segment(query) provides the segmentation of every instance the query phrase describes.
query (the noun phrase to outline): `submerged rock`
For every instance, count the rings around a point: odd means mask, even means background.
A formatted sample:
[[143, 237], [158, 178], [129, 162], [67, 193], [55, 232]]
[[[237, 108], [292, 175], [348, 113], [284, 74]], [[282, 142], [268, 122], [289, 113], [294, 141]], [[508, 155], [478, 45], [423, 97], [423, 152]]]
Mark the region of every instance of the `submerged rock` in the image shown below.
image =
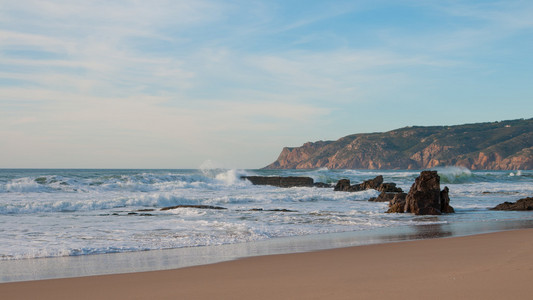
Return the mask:
[[227, 208], [217, 206], [201, 205], [176, 205], [178, 206], [173, 206], [161, 208], [160, 210], [163, 211], [181, 208], [190, 208], [205, 209], [209, 209], [224, 210]]
[[518, 201], [514, 202], [505, 202], [500, 204], [493, 208], [490, 209], [492, 210], [513, 211], [524, 211], [533, 210], [533, 197], [526, 197], [528, 198], [519, 199]]
[[315, 187], [320, 188], [330, 188], [335, 187], [332, 184], [320, 182], [316, 182], [312, 185]]
[[296, 210], [282, 209], [267, 209], [258, 208], [254, 208], [249, 210], [250, 211], [257, 211], [274, 212], [297, 212]]

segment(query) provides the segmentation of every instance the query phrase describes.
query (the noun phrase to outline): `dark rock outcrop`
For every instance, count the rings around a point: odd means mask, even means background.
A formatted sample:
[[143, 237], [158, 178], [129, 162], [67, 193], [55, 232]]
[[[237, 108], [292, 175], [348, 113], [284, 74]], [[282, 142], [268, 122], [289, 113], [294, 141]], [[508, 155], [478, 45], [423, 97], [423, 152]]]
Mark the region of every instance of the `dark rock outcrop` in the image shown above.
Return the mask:
[[350, 184], [350, 180], [348, 179], [342, 179], [338, 181], [334, 188], [334, 191], [347, 191], [349, 190], [351, 185]]
[[386, 213], [403, 213], [405, 208], [406, 198], [407, 194], [402, 192], [400, 193], [396, 193], [392, 200], [390, 200], [389, 205], [389, 209]]
[[450, 201], [449, 194], [449, 189], [446, 185], [443, 190], [440, 193], [441, 209], [440, 207], [441, 213], [455, 213], [455, 211], [452, 206], [449, 205]]
[[395, 183], [383, 183], [383, 176], [379, 175], [373, 179], [367, 180], [362, 183], [358, 184], [350, 185], [350, 179], [342, 179], [338, 181], [334, 189], [336, 191], [354, 192], [367, 190], [370, 189], [374, 189], [382, 192], [395, 193], [402, 192], [402, 188], [397, 188]]
[[393, 193], [400, 193], [404, 191], [400, 188], [398, 186], [397, 188], [395, 183], [383, 183], [375, 189], [382, 192]]
[[469, 124], [453, 126], [434, 126], [430, 127], [414, 126], [402, 128], [382, 133], [355, 134], [343, 137], [335, 141], [325, 141], [309, 142], [299, 147], [285, 147], [275, 162], [265, 167], [265, 169], [309, 169], [326, 167], [330, 169], [429, 169], [438, 166], [460, 166], [475, 170], [483, 169], [504, 170], [528, 170], [533, 169], [533, 119], [524, 120], [520, 119], [498, 122]]
[[491, 209], [492, 210], [513, 211], [524, 211], [533, 210], [533, 197], [528, 197], [519, 200], [515, 202], [506, 202], [502, 203]]
[[389, 212], [399, 212], [412, 213], [416, 215], [439, 215], [443, 213], [452, 213], [454, 212], [453, 208], [449, 205], [450, 200], [448, 194], [449, 190], [446, 186], [441, 192], [440, 187], [440, 178], [436, 171], [422, 171], [419, 177], [417, 177], [405, 199], [405, 203], [402, 211], [401, 206], [402, 201], [391, 201]]
[[205, 209], [209, 209], [224, 210], [227, 208], [217, 206], [203, 205], [178, 205], [174, 206], [166, 207], [159, 209], [162, 211], [170, 210], [174, 209], [183, 208], [188, 208]]
[[373, 197], [368, 200], [368, 201], [375, 202], [389, 202], [395, 197], [397, 193], [394, 193], [382, 192], [377, 196], [379, 197]]
[[249, 180], [252, 184], [257, 185], [268, 185], [287, 188], [290, 187], [311, 187], [315, 186], [313, 178], [307, 177], [297, 177], [291, 176], [287, 177], [275, 176], [242, 176], [241, 179]]
[[356, 185], [356, 189], [359, 190], [378, 189], [383, 182], [383, 177], [384, 176], [380, 175], [378, 176], [377, 176], [373, 179], [368, 180], [363, 182], [363, 183]]

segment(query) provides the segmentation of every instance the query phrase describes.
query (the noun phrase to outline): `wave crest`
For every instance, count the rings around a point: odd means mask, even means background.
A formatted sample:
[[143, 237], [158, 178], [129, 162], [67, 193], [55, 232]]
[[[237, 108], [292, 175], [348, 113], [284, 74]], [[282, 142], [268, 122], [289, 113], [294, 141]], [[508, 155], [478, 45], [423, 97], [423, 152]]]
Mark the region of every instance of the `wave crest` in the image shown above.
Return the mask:
[[450, 184], [459, 183], [464, 183], [472, 181], [474, 176], [472, 172], [468, 168], [456, 166], [450, 166], [442, 168], [437, 168], [438, 174], [441, 179], [441, 183], [446, 183]]

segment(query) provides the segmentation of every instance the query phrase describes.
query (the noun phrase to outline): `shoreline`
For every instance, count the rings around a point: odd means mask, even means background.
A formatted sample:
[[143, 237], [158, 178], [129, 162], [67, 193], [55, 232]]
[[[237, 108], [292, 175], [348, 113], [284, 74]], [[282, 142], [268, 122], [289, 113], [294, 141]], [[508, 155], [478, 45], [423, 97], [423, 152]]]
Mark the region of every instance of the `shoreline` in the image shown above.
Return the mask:
[[368, 230], [276, 238], [265, 240], [245, 243], [146, 251], [46, 258], [0, 261], [0, 284], [5, 283], [93, 276], [171, 270], [219, 263], [253, 257], [303, 253], [360, 246], [392, 243], [450, 237], [458, 237], [512, 230], [533, 228], [533, 219], [523, 219], [492, 222], [470, 222], [450, 224], [441, 224], [388, 227]]
[[175, 298], [200, 299], [291, 299], [298, 298], [311, 299], [346, 299], [361, 298], [382, 299], [391, 298], [404, 299], [437, 297], [473, 299], [490, 298], [502, 298], [525, 299], [529, 297], [529, 279], [533, 272], [533, 229], [529, 228], [465, 236], [367, 245], [301, 253], [269, 255], [245, 258], [213, 264], [170, 270], [18, 282], [0, 284], [0, 294], [10, 299], [136, 299], [168, 299]]

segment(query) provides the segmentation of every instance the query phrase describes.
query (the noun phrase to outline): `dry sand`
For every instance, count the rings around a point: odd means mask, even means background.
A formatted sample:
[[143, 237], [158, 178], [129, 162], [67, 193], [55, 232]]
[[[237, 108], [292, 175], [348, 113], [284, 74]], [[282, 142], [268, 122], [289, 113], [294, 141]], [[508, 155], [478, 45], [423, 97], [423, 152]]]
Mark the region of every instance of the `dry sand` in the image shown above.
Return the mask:
[[256, 257], [209, 265], [165, 271], [8, 283], [0, 284], [0, 299], [7, 299], [533, 299], [533, 228], [471, 236], [381, 244], [304, 253]]

